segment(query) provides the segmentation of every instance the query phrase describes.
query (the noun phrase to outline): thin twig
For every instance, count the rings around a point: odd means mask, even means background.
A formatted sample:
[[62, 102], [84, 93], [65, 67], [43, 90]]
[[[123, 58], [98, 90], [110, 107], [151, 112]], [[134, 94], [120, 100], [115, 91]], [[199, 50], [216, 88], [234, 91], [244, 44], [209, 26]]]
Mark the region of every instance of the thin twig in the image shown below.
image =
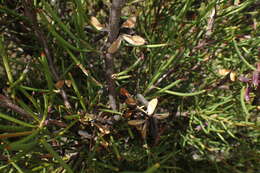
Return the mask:
[[[25, 10], [25, 16], [27, 16], [30, 20], [32, 23], [32, 27], [34, 31], [37, 38], [42, 45], [44, 50], [44, 52], [48, 60], [49, 66], [55, 80], [56, 81], [60, 80], [60, 78], [57, 72], [53, 62], [53, 58], [50, 51], [47, 40], [43, 32], [38, 25], [36, 16], [36, 12], [33, 6], [33, 2], [30, 0], [26, 0], [22, 2]], [[69, 103], [67, 95], [65, 91], [61, 87], [60, 92], [60, 93], [64, 101], [66, 108], [70, 109], [71, 107], [70, 103]]]
[[12, 102], [10, 99], [1, 94], [0, 95], [0, 107], [7, 108], [8, 108], [21, 115], [26, 117], [27, 118], [31, 118], [31, 115], [23, 109], [17, 105], [13, 103]]
[[[109, 22], [109, 26], [108, 43], [106, 47], [108, 48], [110, 44], [111, 44], [117, 39], [119, 32], [120, 27], [119, 24], [121, 14], [121, 10], [125, 2], [125, 0], [113, 0], [112, 5], [110, 11]], [[109, 94], [109, 102], [112, 109], [115, 110], [117, 109], [116, 100], [115, 83], [113, 78], [112, 77], [113, 73], [114, 75], [114, 55], [110, 53], [106, 53], [105, 55], [106, 71], [106, 77], [108, 86]]]

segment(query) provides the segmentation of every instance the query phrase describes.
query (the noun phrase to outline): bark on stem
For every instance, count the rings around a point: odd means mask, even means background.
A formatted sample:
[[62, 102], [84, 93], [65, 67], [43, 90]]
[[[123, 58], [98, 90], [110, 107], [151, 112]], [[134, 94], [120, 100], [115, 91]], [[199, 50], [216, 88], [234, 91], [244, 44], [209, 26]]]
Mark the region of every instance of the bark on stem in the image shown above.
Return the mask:
[[[108, 43], [106, 47], [108, 48], [117, 38], [119, 33], [120, 26], [119, 25], [121, 13], [121, 10], [125, 2], [125, 0], [113, 0], [112, 3], [112, 5], [110, 11], [109, 22], [109, 26]], [[115, 110], [117, 109], [116, 100], [115, 82], [112, 76], [114, 73], [114, 65], [113, 54], [108, 53], [107, 52], [105, 56], [106, 70], [106, 77], [108, 86], [109, 94], [109, 102], [112, 109]]]

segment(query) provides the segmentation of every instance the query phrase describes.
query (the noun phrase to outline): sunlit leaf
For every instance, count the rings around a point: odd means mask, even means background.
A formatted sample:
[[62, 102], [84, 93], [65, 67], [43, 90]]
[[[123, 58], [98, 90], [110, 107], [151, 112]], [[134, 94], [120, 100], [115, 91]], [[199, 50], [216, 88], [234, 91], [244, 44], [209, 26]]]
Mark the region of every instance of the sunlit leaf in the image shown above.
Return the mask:
[[97, 18], [93, 16], [92, 16], [90, 20], [90, 23], [98, 30], [102, 30], [105, 26], [99, 22]]
[[144, 45], [145, 44], [145, 40], [141, 37], [137, 35], [133, 35], [132, 37], [132, 35], [124, 34], [122, 36], [124, 40], [133, 45], [137, 46]]
[[133, 17], [129, 17], [122, 25], [121, 27], [126, 28], [134, 28], [136, 23], [136, 18], [134, 15]]
[[147, 113], [148, 115], [152, 115], [154, 112], [158, 102], [158, 99], [156, 98], [152, 99], [148, 104], [147, 109]]
[[119, 48], [121, 44], [122, 38], [119, 36], [111, 45], [108, 49], [108, 53], [111, 53], [112, 54], [116, 52]]

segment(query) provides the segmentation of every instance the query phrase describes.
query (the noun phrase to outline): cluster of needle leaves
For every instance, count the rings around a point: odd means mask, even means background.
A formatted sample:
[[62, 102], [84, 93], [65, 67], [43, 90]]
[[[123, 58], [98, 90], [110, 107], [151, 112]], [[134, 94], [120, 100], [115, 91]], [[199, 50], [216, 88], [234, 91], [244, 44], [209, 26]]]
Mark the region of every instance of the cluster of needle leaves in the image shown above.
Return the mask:
[[[107, 47], [107, 37], [108, 31], [106, 25], [109, 21], [111, 2], [107, 0], [84, 1], [76, 0], [61, 1], [27, 0], [8, 1], [0, 0], [0, 152], [0, 173], [17, 172], [21, 173], [40, 172], [51, 172], [55, 173], [68, 172], [179, 172], [229, 172], [244, 173], [259, 172], [260, 106], [259, 74], [260, 52], [260, 4], [258, 0], [129, 0], [125, 1], [120, 18], [120, 32], [116, 41]], [[116, 87], [118, 110], [112, 110], [108, 102], [108, 92], [105, 73], [106, 69], [103, 55], [107, 51], [114, 56], [114, 78]]]

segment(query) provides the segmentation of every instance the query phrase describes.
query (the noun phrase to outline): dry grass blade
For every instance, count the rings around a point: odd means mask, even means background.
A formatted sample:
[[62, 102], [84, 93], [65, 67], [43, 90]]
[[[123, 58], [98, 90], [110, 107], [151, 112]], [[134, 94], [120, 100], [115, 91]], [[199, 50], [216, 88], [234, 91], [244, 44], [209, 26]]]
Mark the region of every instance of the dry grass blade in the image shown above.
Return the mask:
[[142, 124], [146, 121], [144, 120], [132, 120], [128, 121], [128, 124], [132, 126], [137, 126]]
[[161, 120], [169, 117], [169, 112], [166, 113], [156, 114], [153, 116], [157, 119]]

